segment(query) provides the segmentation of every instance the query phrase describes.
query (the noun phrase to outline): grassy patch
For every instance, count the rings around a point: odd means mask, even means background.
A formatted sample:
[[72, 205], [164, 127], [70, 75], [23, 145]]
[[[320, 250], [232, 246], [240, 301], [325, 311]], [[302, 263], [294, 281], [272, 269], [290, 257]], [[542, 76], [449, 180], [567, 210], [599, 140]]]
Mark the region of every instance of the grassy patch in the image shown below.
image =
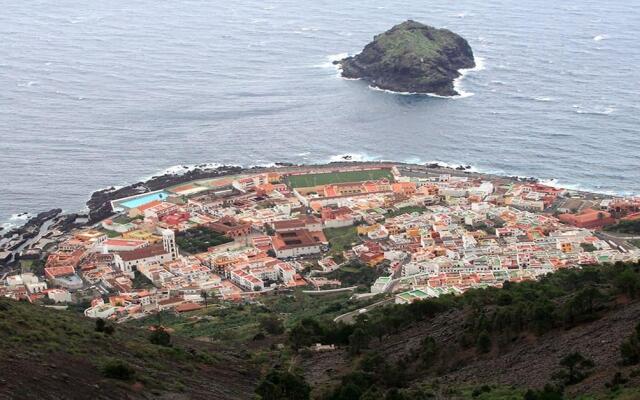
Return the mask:
[[164, 326], [174, 329], [176, 335], [192, 337], [207, 338], [212, 341], [223, 343], [245, 343], [253, 340], [256, 335], [263, 332], [259, 321], [266, 316], [276, 316], [283, 321], [285, 328], [289, 328], [301, 320], [307, 318], [331, 319], [340, 314], [360, 308], [363, 304], [349, 300], [351, 293], [337, 293], [322, 295], [310, 295], [298, 290], [289, 295], [280, 295], [264, 296], [260, 299], [260, 303], [248, 304], [227, 303], [212, 305], [208, 308], [182, 315], [176, 315], [172, 313], [165, 313], [129, 323], [141, 326], [151, 325], [160, 323]]
[[300, 187], [311, 187], [315, 186], [335, 183], [358, 182], [373, 180], [387, 179], [393, 182], [393, 175], [389, 169], [374, 169], [376, 170], [350, 171], [331, 173], [326, 173], [288, 176], [288, 181], [291, 187], [295, 188]]
[[[150, 343], [148, 331], [115, 324], [115, 331], [111, 334], [96, 331], [96, 321], [80, 317], [72, 312], [49, 309], [0, 297], [0, 358], [15, 357], [19, 359], [33, 359], [34, 365], [44, 362], [60, 363], [60, 356], [68, 362], [81, 362], [89, 369], [83, 376], [88, 379], [92, 376], [101, 375], [109, 379], [129, 381], [136, 380], [143, 381], [148, 388], [171, 389], [174, 382], [187, 370], [197, 371], [209, 366], [220, 354], [198, 343], [185, 345], [180, 340], [171, 348], [164, 348]], [[204, 382], [205, 377], [200, 376]]]
[[357, 230], [355, 226], [348, 226], [350, 227], [330, 228], [324, 230], [325, 235], [330, 244], [330, 255], [334, 255], [341, 254], [343, 251], [351, 248], [353, 243], [357, 243], [360, 241], [357, 234]]
[[425, 207], [419, 206], [406, 206], [390, 212], [386, 214], [385, 215], [386, 218], [390, 218], [405, 214], [408, 214], [416, 212], [419, 213], [423, 213], [426, 209]]
[[382, 273], [376, 269], [357, 262], [351, 262], [324, 276], [329, 279], [337, 279], [341, 281], [343, 287], [358, 286], [364, 290], [368, 290], [373, 283]]
[[189, 253], [198, 253], [206, 251], [209, 247], [213, 247], [219, 245], [233, 241], [233, 239], [219, 233], [215, 232], [209, 228], [202, 226], [187, 230], [187, 231], [179, 233], [176, 238], [176, 242], [179, 248]]

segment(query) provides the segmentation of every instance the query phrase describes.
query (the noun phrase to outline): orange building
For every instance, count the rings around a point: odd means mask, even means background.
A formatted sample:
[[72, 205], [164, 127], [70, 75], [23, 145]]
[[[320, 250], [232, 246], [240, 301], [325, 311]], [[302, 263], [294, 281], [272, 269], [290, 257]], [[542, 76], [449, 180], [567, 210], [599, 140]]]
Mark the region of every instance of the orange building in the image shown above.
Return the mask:
[[608, 212], [591, 209], [587, 209], [579, 214], [561, 214], [558, 218], [560, 221], [577, 227], [589, 229], [598, 229], [611, 224], [615, 223], [615, 219]]

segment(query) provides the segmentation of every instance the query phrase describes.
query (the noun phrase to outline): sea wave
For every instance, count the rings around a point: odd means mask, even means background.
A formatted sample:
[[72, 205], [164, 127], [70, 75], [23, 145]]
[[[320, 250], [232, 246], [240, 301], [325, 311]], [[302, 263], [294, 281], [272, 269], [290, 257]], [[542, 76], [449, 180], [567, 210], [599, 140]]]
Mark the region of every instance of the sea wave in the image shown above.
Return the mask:
[[342, 68], [341, 64], [334, 63], [335, 61], [339, 61], [350, 56], [348, 53], [337, 53], [326, 56], [326, 62], [315, 65], [315, 67], [319, 68], [330, 69], [336, 71], [336, 76], [343, 79], [348, 80], [358, 80], [351, 78], [346, 78], [342, 77]]
[[574, 112], [578, 114], [597, 115], [607, 116], [615, 112], [615, 107], [611, 106], [607, 106], [600, 109], [586, 109], [582, 107], [582, 106], [578, 104], [574, 104], [573, 107], [574, 108]]
[[630, 191], [623, 191], [605, 190], [600, 188], [565, 182], [555, 178], [546, 178], [542, 179], [538, 179], [539, 183], [544, 185], [549, 186], [560, 189], [565, 189], [571, 191], [578, 191], [587, 192], [606, 195], [611, 196], [618, 196], [625, 197], [634, 195], [634, 193]]
[[597, 41], [595, 42], [601, 41], [607, 39], [607, 35], [603, 34], [600, 34], [593, 37], [593, 41]]
[[459, 93], [459, 95], [450, 97], [456, 99], [464, 98], [469, 97], [474, 95], [474, 93], [465, 91], [462, 85], [463, 79], [471, 72], [476, 72], [484, 70], [486, 67], [485, 63], [485, 59], [481, 57], [475, 57], [475, 62], [476, 66], [472, 68], [464, 69], [459, 69], [460, 76], [454, 80], [453, 85], [455, 91]]
[[35, 216], [34, 214], [27, 212], [20, 213], [16, 213], [11, 215], [8, 220], [0, 225], [5, 232], [23, 225], [29, 220]]
[[376, 161], [380, 161], [379, 157], [364, 153], [343, 153], [329, 156], [328, 162], [349, 162], [347, 161], [355, 162]]
[[145, 182], [153, 178], [158, 176], [169, 175], [183, 175], [187, 173], [196, 169], [216, 169], [224, 165], [223, 164], [217, 163], [201, 163], [199, 164], [175, 165], [162, 169], [152, 175], [143, 176], [137, 180], [140, 181]]

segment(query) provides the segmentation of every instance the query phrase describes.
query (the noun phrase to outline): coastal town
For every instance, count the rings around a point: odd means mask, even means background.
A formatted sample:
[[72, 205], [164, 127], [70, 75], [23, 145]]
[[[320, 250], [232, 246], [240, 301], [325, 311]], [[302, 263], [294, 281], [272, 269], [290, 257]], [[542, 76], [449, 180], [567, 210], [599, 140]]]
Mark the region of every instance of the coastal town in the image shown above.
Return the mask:
[[253, 302], [265, 296], [298, 289], [319, 294], [345, 291], [361, 297], [374, 297], [385, 302], [408, 303], [448, 293], [460, 294], [472, 288], [500, 287], [506, 282], [534, 280], [560, 269], [619, 262], [639, 262], [640, 253], [638, 237], [615, 235], [605, 228], [640, 220], [640, 197], [617, 197], [572, 191], [544, 185], [534, 181], [477, 174], [462, 170], [393, 163], [340, 163], [333, 165], [253, 169], [211, 178], [194, 180], [110, 201], [111, 215], [99, 221], [68, 229], [49, 229], [20, 248], [19, 254], [2, 256], [11, 267], [1, 276], [0, 295], [52, 307], [80, 306], [86, 316], [121, 322], [145, 317], [163, 311], [182, 313], [197, 310], [214, 301]]

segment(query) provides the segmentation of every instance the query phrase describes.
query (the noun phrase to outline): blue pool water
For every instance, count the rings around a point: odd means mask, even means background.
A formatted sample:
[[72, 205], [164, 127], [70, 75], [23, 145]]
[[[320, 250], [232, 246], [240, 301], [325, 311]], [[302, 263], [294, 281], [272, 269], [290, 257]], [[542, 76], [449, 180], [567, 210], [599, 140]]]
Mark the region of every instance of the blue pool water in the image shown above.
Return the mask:
[[158, 200], [165, 200], [169, 195], [165, 192], [157, 192], [129, 200], [119, 203], [122, 206], [128, 208], [135, 208], [153, 201]]

